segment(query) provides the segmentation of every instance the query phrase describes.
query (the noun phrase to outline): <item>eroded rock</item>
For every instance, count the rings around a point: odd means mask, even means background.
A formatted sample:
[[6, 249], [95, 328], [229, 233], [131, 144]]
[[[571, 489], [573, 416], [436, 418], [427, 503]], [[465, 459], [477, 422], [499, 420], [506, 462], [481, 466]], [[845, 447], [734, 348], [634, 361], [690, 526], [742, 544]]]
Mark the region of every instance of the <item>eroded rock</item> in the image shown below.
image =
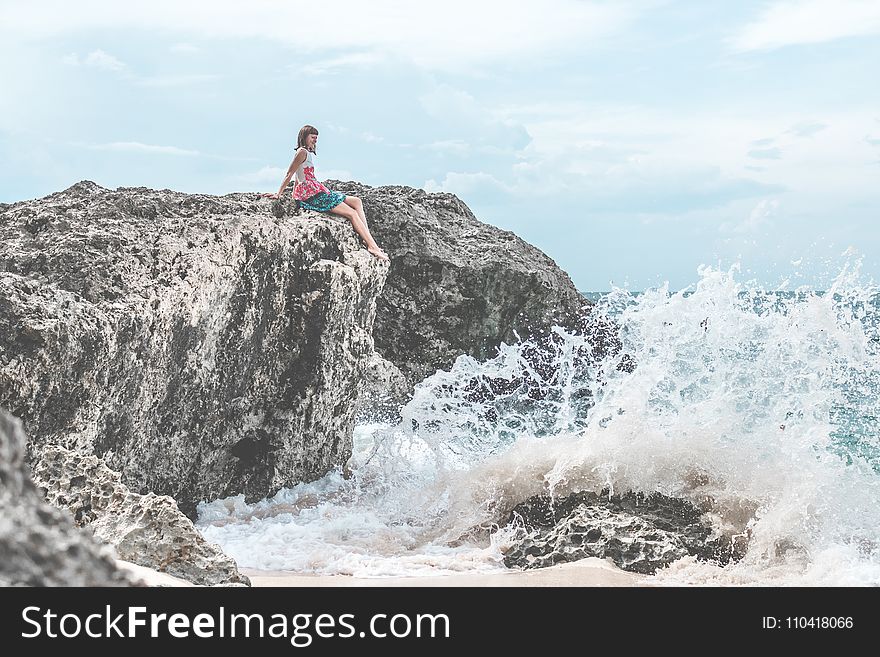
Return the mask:
[[79, 454], [58, 446], [49, 446], [41, 451], [35, 465], [34, 479], [36, 484], [45, 490], [47, 500], [57, 507], [67, 509], [80, 527], [89, 529], [99, 541], [113, 546], [119, 558], [201, 585], [249, 585], [248, 578], [240, 574], [234, 561], [217, 546], [207, 542], [186, 516], [182, 514], [172, 498], [151, 493], [144, 495], [131, 492], [120, 480], [119, 473], [112, 471], [96, 456]]
[[723, 564], [742, 556], [745, 546], [728, 536], [719, 536], [697, 507], [684, 500], [653, 493], [649, 495], [630, 492], [620, 495], [604, 491], [600, 494], [589, 492], [576, 493], [560, 499], [536, 496], [516, 506], [507, 518], [510, 541], [503, 561], [508, 567], [535, 568], [592, 557], [610, 559], [621, 569], [649, 575], [681, 558], [689, 555]]
[[124, 571], [117, 568], [112, 550], [99, 544], [90, 534], [76, 527], [67, 513], [49, 505], [34, 484], [24, 459], [26, 437], [19, 420], [0, 408], [0, 515], [0, 586], [128, 586], [132, 583]]
[[282, 487], [319, 478], [349, 459], [358, 385], [373, 349], [372, 326], [387, 268], [364, 250], [348, 223], [306, 212], [290, 217], [292, 205], [261, 198], [256, 194], [232, 194], [221, 197], [136, 188], [108, 190], [87, 181], [46, 198], [7, 205], [0, 213], [0, 403], [22, 418], [35, 446], [55, 445], [101, 457], [133, 492], [171, 495], [191, 518], [199, 502], [243, 493], [250, 501], [274, 494]]

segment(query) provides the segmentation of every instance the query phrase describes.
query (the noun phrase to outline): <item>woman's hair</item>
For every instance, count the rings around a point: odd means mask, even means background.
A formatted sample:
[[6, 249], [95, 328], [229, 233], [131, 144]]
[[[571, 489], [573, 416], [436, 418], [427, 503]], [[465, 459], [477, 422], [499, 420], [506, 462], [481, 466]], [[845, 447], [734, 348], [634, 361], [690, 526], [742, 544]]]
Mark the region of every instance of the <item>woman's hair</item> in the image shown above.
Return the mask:
[[297, 144], [297, 149], [302, 147], [306, 147], [306, 139], [310, 134], [319, 135], [318, 130], [314, 127], [310, 125], [304, 125], [300, 130], [298, 135]]

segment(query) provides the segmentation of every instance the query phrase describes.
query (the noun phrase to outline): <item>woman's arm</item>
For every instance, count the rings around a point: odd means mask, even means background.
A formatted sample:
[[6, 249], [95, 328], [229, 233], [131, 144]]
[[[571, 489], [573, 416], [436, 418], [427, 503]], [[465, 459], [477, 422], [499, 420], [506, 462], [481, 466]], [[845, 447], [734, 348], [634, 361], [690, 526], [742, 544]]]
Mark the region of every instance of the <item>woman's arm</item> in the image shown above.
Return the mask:
[[298, 168], [306, 158], [306, 153], [304, 149], [299, 149], [296, 154], [288, 169], [284, 179], [276, 195], [266, 195], [272, 198], [280, 198]]

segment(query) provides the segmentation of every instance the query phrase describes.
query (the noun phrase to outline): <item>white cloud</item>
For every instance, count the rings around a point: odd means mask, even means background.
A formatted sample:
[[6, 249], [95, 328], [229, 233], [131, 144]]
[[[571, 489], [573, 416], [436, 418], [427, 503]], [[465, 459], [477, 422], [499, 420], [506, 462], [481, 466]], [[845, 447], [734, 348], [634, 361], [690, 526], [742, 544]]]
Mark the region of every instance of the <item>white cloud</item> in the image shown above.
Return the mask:
[[243, 182], [255, 184], [259, 185], [264, 184], [274, 183], [278, 185], [282, 182], [286, 174], [286, 169], [267, 165], [256, 171], [239, 175], [237, 179]]
[[368, 68], [382, 61], [383, 57], [379, 53], [367, 52], [355, 53], [314, 61], [305, 60], [304, 56], [298, 57], [308, 63], [293, 63], [288, 67], [297, 73], [312, 76], [318, 76], [338, 71], [345, 68]]
[[[571, 102], [562, 104], [542, 103], [506, 108], [500, 114], [523, 124], [532, 141], [517, 153], [518, 162], [509, 171], [483, 168], [516, 189], [548, 198], [573, 198], [584, 209], [674, 216], [679, 213], [755, 202], [762, 198], [780, 198], [791, 215], [832, 198], [876, 204], [876, 169], [867, 163], [877, 156], [865, 135], [876, 131], [874, 108], [854, 108], [818, 113], [813, 110], [806, 116], [798, 110], [768, 113], [762, 103], [726, 111], [684, 112], [643, 106]], [[822, 125], [821, 131], [806, 128]], [[809, 139], [799, 135], [809, 131]]]
[[444, 126], [447, 132], [454, 135], [454, 139], [433, 142], [441, 148], [458, 144], [479, 146], [481, 151], [504, 152], [523, 148], [529, 141], [528, 133], [521, 123], [506, 116], [501, 111], [482, 105], [471, 95], [443, 82], [418, 98], [426, 113], [434, 120], [434, 126]]
[[361, 134], [361, 139], [369, 143], [379, 143], [385, 140], [384, 138], [373, 133], [368, 131], [366, 131]]
[[194, 53], [200, 50], [197, 46], [187, 43], [179, 43], [171, 46], [169, 49], [171, 52], [186, 53]]
[[459, 139], [441, 140], [420, 146], [423, 149], [446, 154], [461, 156], [466, 155], [470, 152], [471, 148], [469, 144], [463, 140]]
[[427, 180], [422, 187], [426, 192], [445, 192], [455, 194], [467, 202], [490, 202], [503, 197], [507, 197], [515, 190], [491, 174], [484, 172], [465, 173], [455, 172], [448, 172], [444, 180], [440, 183], [433, 179]]
[[190, 74], [166, 75], [140, 78], [134, 75], [126, 64], [114, 56], [98, 48], [84, 57], [80, 57], [77, 53], [71, 53], [62, 57], [62, 61], [65, 65], [80, 67], [89, 67], [123, 74], [123, 77], [141, 86], [152, 87], [171, 87], [184, 86], [222, 79], [223, 76], [216, 74]]
[[776, 147], [771, 148], [761, 148], [751, 149], [748, 153], [749, 157], [757, 159], [771, 159], [776, 160], [781, 158], [781, 149]]
[[[760, 102], [751, 107], [743, 106], [727, 112], [682, 112], [639, 106], [588, 103], [559, 105], [507, 107], [504, 115], [523, 123], [533, 141], [522, 151], [522, 158], [542, 171], [575, 173], [601, 179], [623, 166], [630, 167], [632, 158], [639, 156], [646, 162], [654, 161], [657, 174], [665, 167], [686, 171], [705, 166], [717, 167], [725, 178], [753, 177], [755, 170], [747, 168], [760, 163], [772, 164], [765, 174], [756, 178], [763, 183], [781, 185], [793, 191], [811, 194], [824, 189], [860, 197], [876, 186], [876, 172], [864, 164], [873, 154], [865, 136], [876, 132], [874, 108], [848, 108], [805, 116], [796, 108], [787, 112], [768, 113]], [[784, 159], [759, 161], [748, 155], [755, 149], [756, 141], [762, 146], [778, 148]], [[806, 138], [798, 136], [792, 126], [821, 124], [825, 127]]]
[[823, 123], [811, 122], [801, 122], [791, 128], [788, 132], [801, 137], [809, 137], [827, 128], [829, 126]]
[[880, 3], [875, 0], [787, 0], [776, 2], [764, 10], [756, 20], [746, 26], [729, 41], [735, 51], [769, 50], [791, 45], [825, 42], [845, 37], [875, 34], [880, 34]]
[[210, 82], [222, 79], [222, 76], [214, 74], [191, 74], [185, 75], [162, 76], [138, 79], [137, 84], [148, 87], [168, 87], [187, 86], [206, 82]]
[[779, 200], [763, 199], [756, 204], [746, 219], [738, 224], [723, 223], [718, 230], [723, 233], [733, 233], [742, 234], [753, 233], [767, 223], [769, 219], [775, 216], [779, 207]]
[[328, 130], [335, 132], [339, 134], [344, 135], [348, 134], [350, 131], [348, 127], [339, 125], [334, 123], [328, 120], [325, 124]]
[[110, 143], [94, 145], [89, 147], [94, 150], [100, 150], [120, 152], [127, 152], [151, 154], [171, 155], [180, 156], [196, 156], [201, 154], [198, 151], [183, 149], [172, 146], [167, 146], [151, 145], [138, 142], [114, 142]]
[[75, 53], [71, 53], [62, 57], [62, 62], [67, 65], [76, 66], [86, 66], [99, 69], [117, 72], [121, 72], [126, 70], [126, 65], [114, 56], [100, 49], [91, 52], [82, 59]]
[[354, 51], [379, 53], [429, 68], [464, 70], [484, 62], [528, 61], [537, 54], [563, 53], [573, 48], [582, 48], [617, 33], [637, 15], [644, 0], [612, 2], [575, 0], [544, 0], [540, 3], [519, 2], [512, 9], [508, 0], [447, 0], [442, 3], [414, 3], [403, 0], [325, 0], [318, 10], [304, 11], [304, 3], [273, 0], [189, 0], [157, 0], [120, 3], [115, 0], [43, 0], [38, 3], [6, 3], [0, 7], [0, 31], [6, 39], [50, 39], [64, 33], [105, 30], [118, 32], [138, 30], [182, 35], [188, 43], [203, 39], [265, 39], [289, 45], [301, 52]]
[[84, 61], [85, 65], [100, 69], [119, 72], [126, 68], [125, 64], [105, 51], [99, 49], [92, 52], [87, 55]]
[[345, 181], [354, 180], [355, 178], [351, 172], [347, 170], [337, 169], [328, 169], [320, 171], [321, 178], [324, 180], [338, 180]]
[[419, 98], [421, 104], [430, 117], [441, 119], [453, 115], [462, 119], [470, 119], [482, 122], [485, 111], [472, 95], [446, 84], [439, 84], [433, 89]]

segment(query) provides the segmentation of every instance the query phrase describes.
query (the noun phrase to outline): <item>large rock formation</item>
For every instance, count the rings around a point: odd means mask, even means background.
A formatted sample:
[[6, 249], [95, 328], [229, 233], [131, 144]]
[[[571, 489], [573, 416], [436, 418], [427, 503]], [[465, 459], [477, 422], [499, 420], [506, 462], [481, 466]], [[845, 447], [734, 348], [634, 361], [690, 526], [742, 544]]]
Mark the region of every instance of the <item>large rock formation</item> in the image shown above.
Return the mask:
[[191, 517], [198, 502], [244, 493], [250, 501], [275, 493], [282, 486], [312, 480], [345, 463], [350, 453], [357, 385], [373, 349], [372, 330], [376, 302], [388, 268], [362, 248], [348, 223], [316, 216], [290, 216], [291, 206], [244, 193], [219, 197], [135, 188], [109, 191], [87, 181], [45, 198], [8, 205], [0, 212], [0, 405], [21, 417], [36, 446], [51, 444], [100, 456], [133, 492], [171, 495]]
[[0, 522], [0, 586], [126, 586], [131, 583], [125, 572], [118, 569], [111, 551], [97, 542], [87, 533], [75, 527], [68, 513], [49, 506], [32, 482], [24, 457], [26, 439], [19, 420], [0, 409]]
[[255, 194], [194, 195], [137, 188], [109, 190], [86, 181], [43, 199], [0, 205], [0, 404], [21, 417], [33, 438], [29, 455], [50, 498], [134, 561], [205, 583], [239, 582], [234, 566], [214, 557], [173, 511], [170, 495], [191, 518], [198, 502], [243, 493], [249, 502], [272, 494], [284, 486], [315, 479], [348, 461], [359, 389], [365, 390], [360, 409], [396, 403], [421, 378], [451, 364], [460, 354], [489, 357], [500, 343], [529, 337], [554, 324], [576, 326], [586, 304], [567, 276], [545, 255], [510, 233], [481, 223], [455, 196], [399, 187], [368, 188], [351, 182], [333, 186], [364, 198], [372, 231], [393, 258], [390, 268], [368, 254], [346, 221], [311, 212], [296, 212], [290, 199], [272, 202]]
[[493, 356], [500, 342], [513, 343], [540, 334], [555, 323], [568, 328], [578, 328], [590, 304], [577, 290], [567, 274], [547, 255], [510, 232], [478, 221], [466, 205], [454, 195], [396, 186], [372, 188], [352, 182], [328, 181], [330, 188], [362, 197], [371, 232], [393, 260], [385, 287], [378, 301], [374, 335], [377, 351], [401, 370], [412, 385], [439, 369], [448, 369], [459, 355], [466, 354], [482, 359]]

